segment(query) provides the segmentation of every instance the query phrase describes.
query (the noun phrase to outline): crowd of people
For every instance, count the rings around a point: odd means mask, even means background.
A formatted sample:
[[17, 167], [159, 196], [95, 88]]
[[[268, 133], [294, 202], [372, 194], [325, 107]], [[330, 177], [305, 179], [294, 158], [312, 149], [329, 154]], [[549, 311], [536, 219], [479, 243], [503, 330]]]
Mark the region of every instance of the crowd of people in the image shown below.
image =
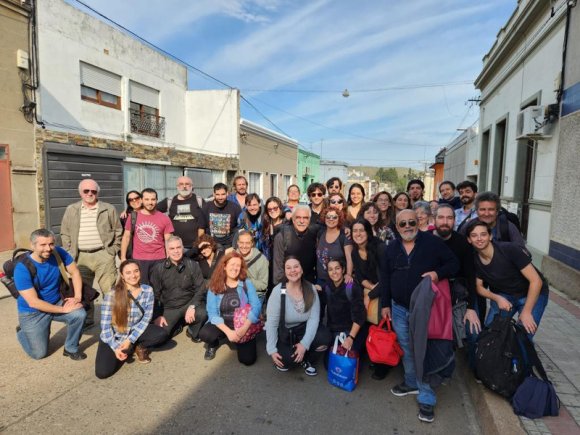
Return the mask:
[[[377, 192], [368, 202], [363, 185], [351, 184], [345, 198], [341, 179], [312, 183], [307, 190], [309, 204], [300, 203], [300, 187], [288, 186], [286, 202], [276, 196], [264, 199], [249, 191], [245, 176], [235, 177], [231, 193], [225, 183], [214, 184], [212, 197], [206, 201], [195, 194], [191, 178], [178, 177], [176, 195], [159, 201], [155, 189], [131, 190], [126, 194], [126, 208], [119, 215], [115, 207], [99, 199], [100, 187], [94, 179], [84, 179], [79, 185], [80, 200], [66, 207], [60, 229], [61, 247], [52, 231], [43, 228], [32, 232], [30, 261], [17, 263], [13, 277], [19, 293], [17, 337], [24, 351], [35, 360], [46, 357], [52, 320], [67, 324], [64, 356], [83, 361], [87, 355], [78, 348], [82, 332], [99, 325], [100, 335], [94, 371], [99, 379], [110, 377], [130, 359], [151, 363], [151, 351], [182, 332], [194, 343], [204, 343], [206, 360], [213, 360], [221, 344], [234, 344], [240, 364], [253, 365], [260, 353], [256, 338], [265, 329], [266, 352], [280, 373], [298, 367], [309, 377], [318, 374], [318, 363], [337, 336], [346, 337], [341, 346], [364, 354], [368, 325], [390, 318], [403, 351], [404, 380], [390, 390], [395, 396], [417, 395], [419, 420], [433, 422], [436, 399], [434, 378], [414, 356], [411, 329], [416, 327], [418, 307], [423, 303], [416, 290], [426, 276], [435, 284], [445, 279], [466, 291], [456, 298], [464, 302], [463, 329], [470, 356], [478, 333], [498, 315], [517, 317], [531, 338], [536, 332], [548, 300], [548, 287], [534, 267], [517, 224], [501, 206], [499, 197], [493, 192], [479, 192], [476, 183], [442, 181], [438, 201], [423, 201], [424, 187], [422, 180], [410, 180], [404, 193]], [[84, 299], [83, 285], [96, 283], [104, 295], [99, 318], [95, 318], [94, 301]], [[63, 280], [70, 277], [75, 295], [63, 300], [59, 290]], [[384, 379], [390, 367], [374, 363], [372, 379]], [[450, 376], [454, 365], [436, 373], [440, 379]], [[449, 354], [455, 348], [439, 347], [437, 352]]]

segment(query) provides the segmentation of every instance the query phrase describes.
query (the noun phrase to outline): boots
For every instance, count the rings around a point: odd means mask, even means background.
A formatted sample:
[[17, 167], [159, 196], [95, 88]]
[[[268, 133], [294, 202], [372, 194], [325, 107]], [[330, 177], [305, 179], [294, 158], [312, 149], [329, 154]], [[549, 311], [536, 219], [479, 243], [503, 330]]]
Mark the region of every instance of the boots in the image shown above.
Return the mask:
[[150, 356], [149, 358], [150, 352], [150, 350], [146, 348], [141, 345], [137, 345], [135, 349], [135, 353], [137, 357], [139, 363], [146, 364], [150, 363], [151, 361]]

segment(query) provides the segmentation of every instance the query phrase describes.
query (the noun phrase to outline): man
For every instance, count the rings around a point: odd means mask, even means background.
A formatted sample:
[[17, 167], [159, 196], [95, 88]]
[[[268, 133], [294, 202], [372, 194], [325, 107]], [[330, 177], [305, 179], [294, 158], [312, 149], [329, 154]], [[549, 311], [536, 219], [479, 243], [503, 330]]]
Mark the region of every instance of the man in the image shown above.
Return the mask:
[[237, 250], [244, 258], [248, 272], [248, 277], [254, 286], [261, 301], [265, 301], [265, 296], [268, 288], [269, 270], [269, 263], [265, 256], [256, 248], [254, 246], [254, 239], [252, 233], [246, 230], [243, 230], [238, 233], [237, 246]]
[[183, 325], [187, 324], [186, 334], [195, 344], [200, 342], [198, 335], [201, 328], [207, 320], [206, 303], [207, 290], [201, 270], [198, 264], [189, 258], [184, 257], [184, 249], [182, 240], [177, 236], [171, 236], [166, 243], [167, 259], [163, 262], [157, 263], [153, 268], [151, 274], [151, 284], [154, 290], [155, 296], [154, 323], [165, 329], [169, 337], [175, 336], [181, 332]]
[[393, 394], [400, 397], [412, 394], [418, 394], [419, 412], [418, 417], [421, 421], [430, 422], [434, 421], [434, 407], [436, 403], [436, 395], [431, 386], [416, 377], [414, 357], [409, 329], [411, 295], [424, 276], [430, 276], [435, 284], [441, 279], [452, 277], [459, 269], [459, 261], [441, 240], [426, 232], [418, 231], [418, 223], [415, 211], [406, 209], [397, 214], [396, 224], [400, 237], [390, 242], [381, 258], [380, 273], [382, 313], [383, 317], [392, 318], [394, 328], [403, 351], [404, 382], [390, 389]]
[[454, 183], [450, 180], [446, 180], [441, 182], [439, 186], [440, 197], [437, 204], [449, 204], [454, 208], [452, 209], [457, 209], [461, 207], [461, 201], [459, 197], [455, 195], [456, 187]]
[[407, 192], [411, 200], [411, 206], [413, 206], [416, 202], [423, 201], [423, 198], [425, 186], [422, 180], [418, 179], [413, 179], [408, 182], [407, 187]]
[[455, 210], [455, 225], [454, 229], [458, 231], [460, 226], [464, 225], [476, 216], [474, 204], [475, 199], [478, 189], [476, 184], [468, 180], [465, 180], [457, 185], [457, 189], [462, 206], [462, 207]]
[[[440, 204], [435, 213], [435, 229], [432, 233], [437, 237], [441, 238], [448, 248], [454, 253], [460, 264], [460, 268], [454, 279], [462, 281], [468, 293], [466, 313], [464, 317], [464, 322], [469, 322], [471, 332], [478, 332], [481, 328], [481, 322], [478, 313], [484, 313], [485, 307], [485, 298], [478, 298], [475, 288], [475, 272], [473, 254], [473, 249], [464, 236], [453, 230], [455, 217], [454, 208], [448, 204]], [[481, 302], [482, 310], [478, 309]]]
[[[17, 301], [19, 320], [19, 325], [16, 329], [18, 339], [24, 351], [33, 359], [41, 359], [47, 355], [52, 320], [65, 323], [67, 327], [67, 334], [64, 347], [63, 355], [69, 357], [73, 360], [82, 360], [86, 358], [86, 354], [79, 350], [79, 342], [86, 314], [81, 302], [82, 280], [79, 270], [70, 254], [60, 247], [55, 247], [55, 236], [51, 231], [44, 229], [38, 229], [32, 233], [30, 237], [32, 252], [17, 264], [14, 271], [14, 279], [16, 287], [20, 294]], [[74, 297], [62, 300], [59, 290], [62, 278], [55, 255], [56, 251], [59, 255], [72, 279], [74, 290]]]
[[174, 229], [174, 234], [178, 236], [182, 239], [186, 252], [192, 249], [198, 237], [204, 233], [205, 223], [204, 216], [202, 210], [204, 202], [202, 198], [193, 193], [193, 183], [191, 178], [183, 176], [177, 179], [177, 194], [172, 198], [167, 198], [161, 201], [157, 206], [157, 210], [166, 214], [171, 219]]
[[506, 212], [501, 211], [501, 203], [498, 195], [492, 192], [482, 192], [477, 195], [475, 201], [475, 207], [478, 219], [486, 224], [490, 227], [492, 236], [494, 240], [511, 242], [515, 243], [525, 249], [525, 241], [517, 227], [508, 219]]
[[204, 217], [206, 225], [205, 231], [212, 236], [218, 244], [219, 244], [225, 249], [231, 248], [234, 234], [234, 230], [237, 226], [237, 221], [238, 217], [242, 211], [239, 205], [227, 199], [227, 186], [223, 183], [216, 183], [213, 188], [214, 196], [212, 201], [205, 204], [203, 208]]
[[307, 205], [296, 205], [292, 212], [291, 225], [282, 225], [279, 230], [274, 239], [273, 246], [273, 283], [276, 285], [284, 279], [284, 259], [289, 256], [295, 256], [299, 261], [303, 270], [303, 274], [304, 278], [312, 283], [316, 283], [316, 258], [317, 226], [309, 226], [310, 221], [311, 211]]
[[[486, 319], [486, 326], [492, 323], [494, 317], [498, 314], [511, 317], [518, 313], [518, 320], [531, 337], [536, 332], [549, 298], [549, 287], [533, 265], [531, 255], [525, 248], [514, 243], [493, 241], [489, 225], [479, 219], [475, 219], [467, 224], [466, 232], [468, 240], [474, 248], [477, 254], [475, 258], [477, 292], [484, 297], [490, 299], [490, 310]], [[484, 282], [489, 288], [485, 289]]]
[[149, 284], [150, 271], [156, 263], [162, 261], [166, 258], [165, 243], [174, 231], [173, 225], [170, 219], [164, 214], [156, 209], [157, 203], [157, 193], [154, 189], [146, 188], [141, 192], [143, 207], [137, 214], [137, 218], [135, 224], [135, 234], [131, 234], [131, 221], [128, 219], [125, 225], [125, 231], [123, 235], [121, 247], [121, 262], [126, 260], [127, 248], [132, 236], [133, 240], [133, 250], [132, 257], [139, 263], [141, 274], [141, 282], [144, 284]]
[[248, 182], [245, 176], [239, 175], [234, 178], [233, 183], [233, 187], [234, 191], [227, 197], [228, 201], [237, 204], [242, 210], [245, 206], [245, 201], [248, 193], [247, 190], [248, 186]]
[[326, 182], [326, 186], [328, 193], [329, 196], [336, 193], [342, 193], [342, 190], [343, 184], [340, 178], [336, 177], [332, 177]]
[[326, 188], [323, 184], [316, 182], [309, 184], [307, 191], [307, 195], [310, 200], [311, 216], [310, 224], [318, 224], [320, 215], [324, 207], [324, 197], [326, 193]]
[[[95, 277], [100, 288], [103, 293], [108, 293], [115, 283], [116, 277], [116, 269], [115, 258], [120, 249], [122, 229], [118, 215], [114, 206], [98, 199], [100, 188], [96, 181], [89, 179], [84, 179], [79, 184], [78, 188], [81, 200], [69, 205], [66, 209], [61, 224], [61, 233], [62, 247], [71, 254], [79, 269], [84, 282], [92, 287]], [[94, 309], [92, 303], [89, 310], [85, 327], [89, 327], [94, 324], [93, 313]]]

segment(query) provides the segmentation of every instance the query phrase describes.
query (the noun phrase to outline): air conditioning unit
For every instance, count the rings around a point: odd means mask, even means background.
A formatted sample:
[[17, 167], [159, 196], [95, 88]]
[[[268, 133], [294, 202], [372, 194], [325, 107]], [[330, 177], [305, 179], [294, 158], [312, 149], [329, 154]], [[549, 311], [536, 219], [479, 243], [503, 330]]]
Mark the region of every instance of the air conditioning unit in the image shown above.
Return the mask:
[[547, 128], [546, 111], [544, 106], [530, 106], [518, 113], [516, 131], [516, 139], [521, 139], [540, 140], [549, 138], [551, 136], [547, 134]]

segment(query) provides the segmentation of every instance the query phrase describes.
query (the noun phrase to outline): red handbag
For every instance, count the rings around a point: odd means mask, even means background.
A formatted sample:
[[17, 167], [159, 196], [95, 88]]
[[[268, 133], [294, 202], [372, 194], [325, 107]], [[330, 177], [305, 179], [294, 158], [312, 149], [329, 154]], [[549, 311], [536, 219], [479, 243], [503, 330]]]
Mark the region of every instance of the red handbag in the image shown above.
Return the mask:
[[392, 329], [390, 320], [383, 318], [378, 325], [371, 325], [369, 331], [366, 342], [366, 347], [369, 358], [372, 362], [392, 366], [397, 366], [404, 353], [397, 339], [396, 333]]

